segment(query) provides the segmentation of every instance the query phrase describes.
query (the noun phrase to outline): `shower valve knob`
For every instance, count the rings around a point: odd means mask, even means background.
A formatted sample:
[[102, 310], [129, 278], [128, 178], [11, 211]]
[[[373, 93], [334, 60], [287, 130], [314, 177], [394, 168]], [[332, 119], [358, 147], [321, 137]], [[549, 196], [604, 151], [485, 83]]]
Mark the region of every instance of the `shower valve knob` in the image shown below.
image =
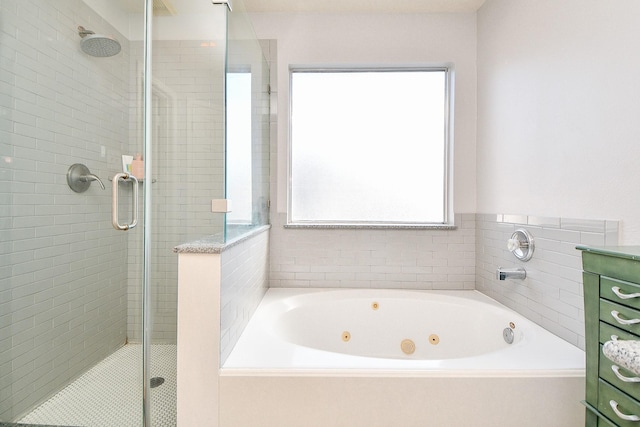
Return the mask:
[[517, 239], [509, 239], [507, 243], [507, 247], [510, 252], [513, 252], [521, 248], [521, 242]]
[[534, 249], [534, 240], [530, 233], [524, 229], [517, 229], [507, 241], [507, 249], [517, 258], [522, 261], [527, 261], [531, 259]]

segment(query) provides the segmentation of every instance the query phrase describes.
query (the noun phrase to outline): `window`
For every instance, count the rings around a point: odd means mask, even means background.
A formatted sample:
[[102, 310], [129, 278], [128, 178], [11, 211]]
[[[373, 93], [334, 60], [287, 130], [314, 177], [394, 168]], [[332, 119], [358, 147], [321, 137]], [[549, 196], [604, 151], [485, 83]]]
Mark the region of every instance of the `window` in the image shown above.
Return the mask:
[[226, 156], [226, 197], [233, 202], [233, 210], [227, 214], [227, 223], [251, 225], [252, 219], [252, 105], [252, 95], [251, 80], [252, 76], [250, 72], [228, 72], [226, 78], [226, 88], [227, 92], [226, 103], [226, 131], [227, 135]]
[[373, 225], [413, 225], [436, 226], [449, 225], [452, 218], [449, 193], [450, 185], [450, 146], [449, 142], [450, 74], [448, 68], [423, 68], [419, 69], [291, 69], [290, 168], [288, 225], [318, 224]]

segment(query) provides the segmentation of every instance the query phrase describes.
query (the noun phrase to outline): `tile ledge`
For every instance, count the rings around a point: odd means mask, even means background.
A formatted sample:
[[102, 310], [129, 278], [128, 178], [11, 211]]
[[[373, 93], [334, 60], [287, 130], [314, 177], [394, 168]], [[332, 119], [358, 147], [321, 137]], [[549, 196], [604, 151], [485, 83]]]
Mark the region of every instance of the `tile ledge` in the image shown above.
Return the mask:
[[230, 248], [239, 244], [244, 241], [249, 239], [270, 229], [272, 225], [264, 225], [251, 230], [246, 233], [234, 238], [227, 242], [223, 242], [223, 237], [221, 233], [209, 236], [179, 245], [173, 248], [173, 252], [179, 254], [183, 253], [198, 254], [219, 254]]
[[448, 224], [435, 224], [431, 225], [423, 224], [284, 224], [282, 228], [289, 229], [358, 229], [391, 230], [454, 230], [458, 229], [458, 225]]

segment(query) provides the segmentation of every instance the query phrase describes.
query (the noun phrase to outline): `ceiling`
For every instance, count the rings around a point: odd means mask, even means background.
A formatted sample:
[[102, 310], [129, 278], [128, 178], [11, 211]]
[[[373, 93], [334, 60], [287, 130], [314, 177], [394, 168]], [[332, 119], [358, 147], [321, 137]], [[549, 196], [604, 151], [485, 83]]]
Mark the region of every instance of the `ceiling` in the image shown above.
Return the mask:
[[382, 12], [391, 13], [447, 13], [476, 12], [486, 0], [242, 0], [248, 12], [341, 12], [378, 13]]
[[[476, 11], [484, 4], [486, 0], [230, 0], [231, 4], [235, 7], [241, 1], [248, 12], [307, 12], [330, 13], [466, 13], [472, 13]], [[181, 15], [193, 13], [205, 13], [211, 6], [211, 0], [153, 0], [154, 15]], [[120, 4], [123, 10], [131, 12], [142, 13], [144, 3], [139, 0], [117, 0], [115, 4]], [[104, 0], [86, 1], [92, 3], [99, 2]]]

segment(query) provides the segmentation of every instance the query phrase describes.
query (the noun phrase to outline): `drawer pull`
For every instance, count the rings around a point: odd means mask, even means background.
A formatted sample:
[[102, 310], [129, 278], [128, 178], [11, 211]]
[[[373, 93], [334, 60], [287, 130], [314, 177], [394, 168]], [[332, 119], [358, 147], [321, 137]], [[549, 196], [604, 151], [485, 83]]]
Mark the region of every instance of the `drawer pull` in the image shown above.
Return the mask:
[[624, 382], [631, 383], [635, 383], [640, 382], [640, 377], [627, 377], [623, 375], [619, 372], [620, 368], [613, 364], [611, 368], [617, 378]]
[[626, 325], [630, 325], [640, 323], [640, 319], [628, 319], [630, 320], [619, 318], [620, 313], [618, 311], [614, 310], [611, 313], [612, 317], [620, 324]]
[[616, 415], [621, 419], [627, 421], [631, 421], [635, 422], [640, 421], [640, 417], [636, 415], [628, 415], [624, 414], [618, 410], [617, 405], [618, 407], [618, 403], [614, 400], [610, 400], [609, 404]]
[[613, 293], [618, 297], [621, 299], [629, 299], [636, 298], [640, 297], [640, 293], [625, 294], [621, 292], [620, 287], [616, 286], [615, 286], [611, 288]]

